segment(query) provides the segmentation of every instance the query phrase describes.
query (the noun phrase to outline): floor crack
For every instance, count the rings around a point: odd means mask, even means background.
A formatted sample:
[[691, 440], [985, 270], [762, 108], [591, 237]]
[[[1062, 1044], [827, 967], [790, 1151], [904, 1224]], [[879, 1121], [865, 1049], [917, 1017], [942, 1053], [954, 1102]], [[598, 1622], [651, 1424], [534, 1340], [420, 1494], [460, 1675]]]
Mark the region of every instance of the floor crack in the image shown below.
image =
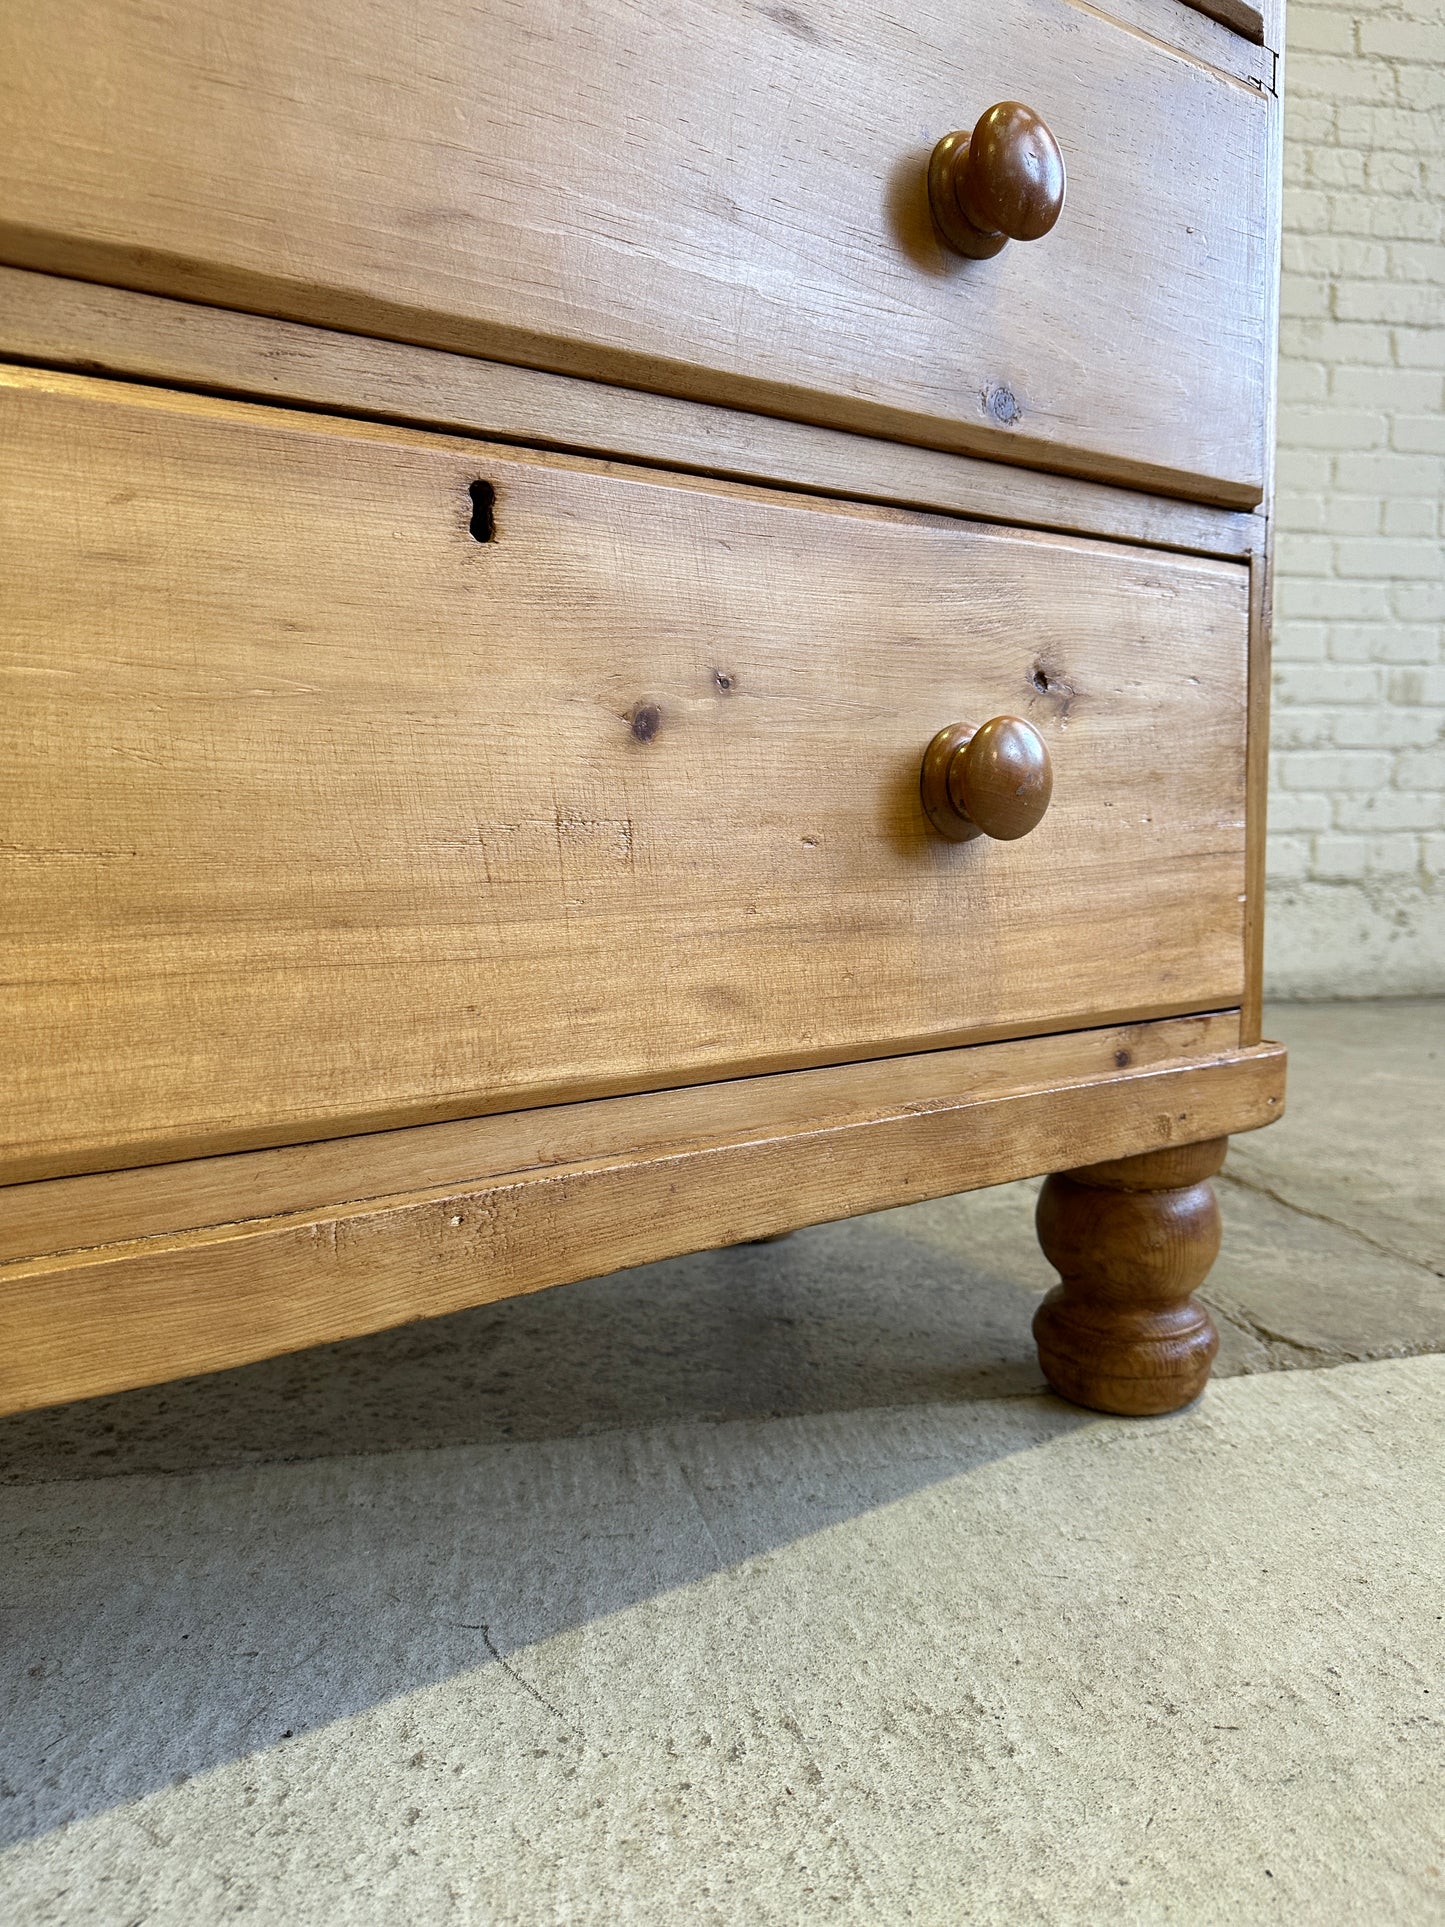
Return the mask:
[[[1211, 1293], [1206, 1289], [1199, 1294], [1215, 1313], [1238, 1327], [1264, 1345], [1280, 1347], [1296, 1357], [1324, 1365], [1357, 1362], [1350, 1354], [1333, 1352], [1294, 1339], [1263, 1324], [1243, 1307], [1234, 1302]], [[1289, 1369], [1288, 1361], [1277, 1361], [1281, 1369]]]
[[1223, 1181], [1269, 1199], [1287, 1210], [1341, 1231], [1365, 1243], [1378, 1252], [1437, 1278], [1445, 1278], [1445, 1269], [1438, 1268], [1334, 1216], [1299, 1203], [1259, 1180], [1243, 1176], [1236, 1170], [1227, 1170], [1221, 1174]]
[[574, 1726], [561, 1709], [540, 1693], [505, 1657], [492, 1638], [488, 1625], [484, 1623], [445, 1622], [461, 1629], [479, 1631], [492, 1658], [510, 1678], [541, 1706], [568, 1727]]

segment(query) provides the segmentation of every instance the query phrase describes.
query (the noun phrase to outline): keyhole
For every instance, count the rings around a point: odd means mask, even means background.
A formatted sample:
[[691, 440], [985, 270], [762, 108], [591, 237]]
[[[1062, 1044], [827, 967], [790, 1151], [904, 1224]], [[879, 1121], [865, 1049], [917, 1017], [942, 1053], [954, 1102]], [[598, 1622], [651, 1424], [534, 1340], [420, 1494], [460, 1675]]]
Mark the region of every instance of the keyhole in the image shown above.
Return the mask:
[[489, 543], [494, 539], [495, 531], [494, 520], [495, 486], [484, 480], [477, 480], [472, 483], [469, 490], [473, 507], [470, 525], [470, 533], [475, 540], [481, 543]]

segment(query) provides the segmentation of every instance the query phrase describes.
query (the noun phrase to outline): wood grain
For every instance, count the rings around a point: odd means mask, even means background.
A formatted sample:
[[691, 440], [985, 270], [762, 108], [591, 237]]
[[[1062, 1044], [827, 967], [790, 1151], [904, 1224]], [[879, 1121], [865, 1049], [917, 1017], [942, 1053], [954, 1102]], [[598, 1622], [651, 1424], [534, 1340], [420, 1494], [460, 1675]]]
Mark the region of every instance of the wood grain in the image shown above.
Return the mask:
[[[1242, 1024], [1246, 1041], [1256, 1042], [1262, 1033], [1263, 1011], [1273, 603], [1277, 382], [1270, 381], [1265, 395], [1266, 487], [1262, 508], [1264, 540], [1251, 554], [1250, 647], [1247, 797], [1247, 860], [1244, 994]], [[1278, 221], [1272, 224], [1264, 277], [1268, 294], [1267, 325], [1271, 364], [1278, 358], [1281, 231]], [[1269, 186], [1272, 203], [1278, 205], [1283, 175], [1283, 117], [1277, 102], [1271, 113]]]
[[1182, 0], [1184, 4], [1216, 20], [1254, 42], [1262, 42], [1265, 38], [1265, 21], [1261, 9], [1249, 0]]
[[1245, 558], [1264, 540], [1260, 514], [1217, 508], [970, 457], [438, 351], [0, 266], [0, 358], [334, 412], [563, 451], [605, 456], [892, 505], [963, 514], [987, 522], [1095, 536], [1219, 557]]
[[[859, 1066], [843, 1116], [820, 1104], [811, 1120], [731, 1138], [606, 1155], [247, 1223], [179, 1232], [0, 1267], [0, 1411], [13, 1411], [237, 1364], [652, 1260], [1077, 1163], [1081, 1156], [1118, 1156], [1268, 1124], [1281, 1109], [1283, 1053], [1263, 1046], [1198, 1063], [1103, 1071], [985, 1095], [909, 1103], [907, 1065]], [[873, 1108], [858, 1110], [867, 1080], [876, 1078]]]
[[[1260, 44], [1263, 26], [1260, 14], [1245, 0], [1218, 0], [1219, 12], [1213, 4], [1195, 4], [1195, 0], [1096, 0], [1071, 0], [1074, 5], [1089, 7], [1166, 46], [1173, 47], [1216, 69], [1267, 91], [1274, 87], [1274, 60], [1272, 50]], [[1226, 19], [1224, 11], [1238, 5], [1240, 10], [1235, 20]]]
[[[1241, 992], [1247, 575], [1240, 566], [776, 494], [55, 375], [13, 373], [0, 380], [7, 444], [1, 500], [24, 534], [7, 574], [0, 800], [6, 883], [4, 1177], [19, 1180], [1016, 1034], [1235, 1005]], [[918, 798], [919, 759], [940, 718], [1011, 711], [1040, 729], [1057, 772], [1049, 816], [1023, 843], [953, 846], [927, 829]], [[469, 535], [476, 478], [495, 489], [495, 541]]]
[[160, 1165], [0, 1186], [0, 1263], [309, 1211], [325, 1211], [427, 1186], [473, 1187], [492, 1176], [696, 1145], [785, 1136], [828, 1119], [839, 1126], [889, 1111], [980, 1102], [1018, 1091], [1167, 1065], [1223, 1061], [1239, 1050], [1239, 1012], [1225, 1011], [1037, 1037], [536, 1109]]
[[1242, 1030], [1244, 1040], [1252, 1044], [1261, 1038], [1263, 1021], [1270, 725], [1272, 610], [1272, 547], [1250, 564], [1250, 621], [1246, 793], [1246, 858]]
[[[936, 0], [884, 12], [840, 0], [749, 11], [745, 24], [724, 0], [679, 0], [664, 10], [602, 0], [584, 10], [518, 0], [426, 9], [406, 32], [391, 8], [353, 5], [321, 15], [301, 1], [38, 0], [5, 14], [9, 136], [0, 181], [0, 255], [8, 264], [136, 287], [1247, 507], [1263, 490], [1268, 110], [1264, 90], [1072, 0], [1000, 0], [979, 11]], [[1072, 180], [1068, 218], [1049, 240], [985, 263], [957, 261], [937, 240], [927, 214], [923, 172], [932, 142], [999, 99], [1030, 101], [1057, 134]]]

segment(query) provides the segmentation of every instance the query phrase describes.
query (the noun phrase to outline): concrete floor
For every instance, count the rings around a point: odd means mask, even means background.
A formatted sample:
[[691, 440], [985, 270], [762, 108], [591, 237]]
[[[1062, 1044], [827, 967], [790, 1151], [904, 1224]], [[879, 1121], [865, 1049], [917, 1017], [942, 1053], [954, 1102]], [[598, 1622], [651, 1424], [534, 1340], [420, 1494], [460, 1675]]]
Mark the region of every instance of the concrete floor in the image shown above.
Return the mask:
[[0, 1723], [0, 1916], [13, 1923], [458, 1922], [1357, 1922], [1445, 1921], [1445, 1263], [1445, 1002], [1279, 1008], [1270, 1027], [1292, 1047], [1290, 1116], [1235, 1147], [1222, 1188], [1227, 1240], [1207, 1293], [1224, 1333], [1219, 1378], [1200, 1406], [1171, 1420], [1122, 1422], [1080, 1414], [1043, 1393], [1026, 1328], [1049, 1273], [1032, 1239], [1030, 1184], [804, 1232], [784, 1244], [702, 1255], [215, 1377], [0, 1423], [0, 1589], [9, 1689]]

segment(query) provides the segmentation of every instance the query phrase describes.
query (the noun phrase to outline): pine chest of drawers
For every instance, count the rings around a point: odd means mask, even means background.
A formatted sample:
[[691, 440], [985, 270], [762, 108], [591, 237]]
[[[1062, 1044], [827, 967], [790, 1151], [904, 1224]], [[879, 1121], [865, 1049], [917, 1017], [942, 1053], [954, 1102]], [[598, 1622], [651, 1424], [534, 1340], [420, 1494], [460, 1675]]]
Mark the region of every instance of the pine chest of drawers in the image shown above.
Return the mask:
[[4, 1060], [0, 1136], [0, 1411], [206, 1370], [679, 1252], [1041, 1172], [1040, 1236], [1062, 1279], [1035, 1322], [1045, 1373], [1063, 1394], [1111, 1411], [1166, 1411], [1198, 1393], [1216, 1341], [1192, 1293], [1218, 1244], [1210, 1178], [1228, 1137], [1279, 1114], [1284, 1058], [1258, 1034], [1278, 153], [1277, 20], [1235, 0], [1201, 11], [1178, 0], [1007, 0], [983, 13], [927, 0], [903, 21], [850, 1], [539, 7], [508, 0], [318, 8], [38, 4], [9, 20], [0, 219], [0, 497], [8, 530], [0, 621]]

